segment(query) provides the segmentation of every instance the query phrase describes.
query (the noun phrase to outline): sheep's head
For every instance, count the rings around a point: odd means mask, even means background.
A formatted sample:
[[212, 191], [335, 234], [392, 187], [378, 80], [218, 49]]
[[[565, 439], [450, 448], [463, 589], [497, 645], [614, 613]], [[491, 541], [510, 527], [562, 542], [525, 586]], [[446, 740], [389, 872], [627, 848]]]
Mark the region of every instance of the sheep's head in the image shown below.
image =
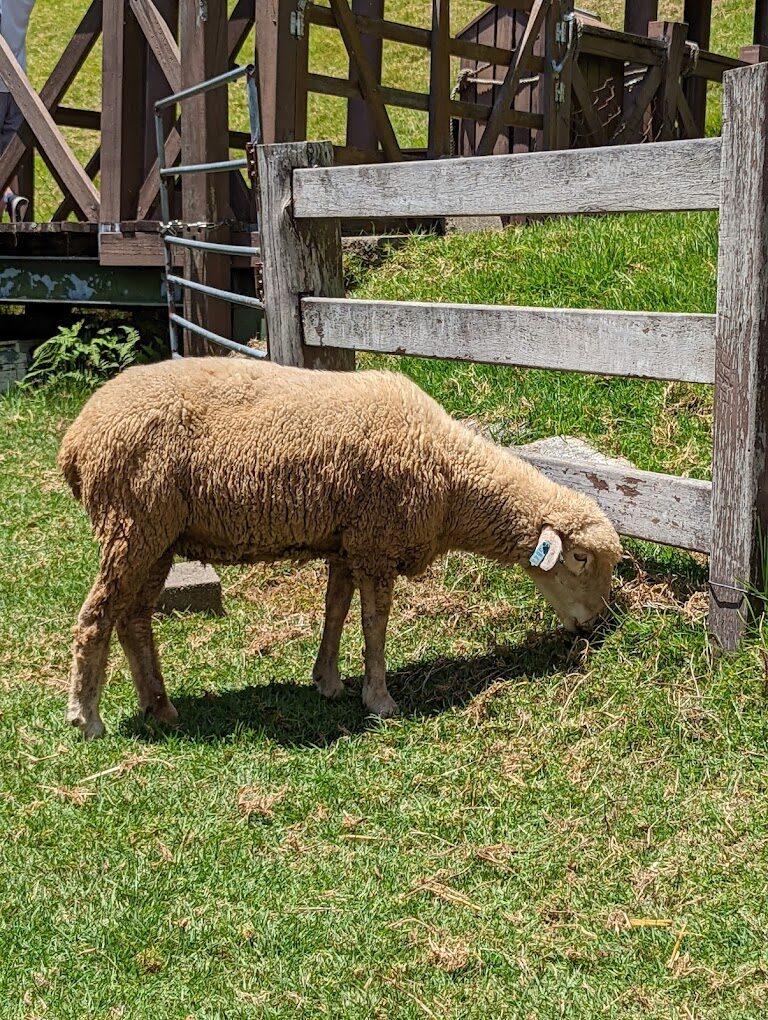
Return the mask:
[[610, 601], [612, 571], [622, 554], [619, 538], [611, 523], [598, 511], [594, 519], [575, 528], [556, 528], [546, 523], [541, 530], [537, 544], [526, 569], [565, 627], [570, 631], [584, 631], [592, 629], [604, 613]]

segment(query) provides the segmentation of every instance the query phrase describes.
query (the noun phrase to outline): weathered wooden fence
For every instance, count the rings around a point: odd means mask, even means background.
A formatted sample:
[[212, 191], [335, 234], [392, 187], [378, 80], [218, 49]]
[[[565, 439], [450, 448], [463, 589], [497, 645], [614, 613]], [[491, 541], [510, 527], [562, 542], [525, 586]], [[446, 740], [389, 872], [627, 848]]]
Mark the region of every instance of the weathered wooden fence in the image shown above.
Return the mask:
[[[766, 440], [768, 411], [768, 63], [729, 72], [725, 77], [723, 138], [430, 162], [333, 167], [330, 143], [293, 143], [260, 147], [257, 151], [264, 267], [264, 291], [271, 358], [281, 363], [327, 368], [353, 368], [355, 350], [715, 384], [712, 483], [643, 471], [535, 457], [535, 462], [546, 474], [595, 496], [624, 535], [710, 553], [710, 630], [726, 649], [739, 643], [751, 586], [760, 584], [760, 534], [768, 523]], [[717, 315], [597, 311], [352, 300], [343, 297], [339, 218], [538, 213], [554, 214], [639, 211], [720, 210], [720, 242]]]

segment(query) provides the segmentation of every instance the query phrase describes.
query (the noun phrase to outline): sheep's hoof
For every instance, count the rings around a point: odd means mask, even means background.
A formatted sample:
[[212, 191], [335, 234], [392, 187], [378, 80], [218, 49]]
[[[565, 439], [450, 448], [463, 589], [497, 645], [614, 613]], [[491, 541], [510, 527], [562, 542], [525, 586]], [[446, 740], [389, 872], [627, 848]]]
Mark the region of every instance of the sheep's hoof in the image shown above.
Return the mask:
[[67, 721], [72, 725], [81, 730], [85, 740], [89, 741], [104, 736], [106, 732], [106, 727], [101, 719], [98, 715], [87, 719], [81, 710], [75, 708], [68, 711], [67, 716]]
[[399, 709], [398, 705], [390, 695], [387, 694], [369, 702], [365, 702], [365, 706], [370, 714], [383, 718], [393, 718], [399, 716]]
[[318, 689], [319, 693], [325, 698], [329, 700], [336, 700], [343, 696], [346, 690], [340, 678], [337, 670], [333, 669], [323, 670], [316, 667], [313, 671], [313, 680]]
[[157, 721], [168, 724], [173, 724], [177, 722], [179, 718], [178, 712], [171, 701], [168, 700], [161, 704], [154, 706], [150, 706], [144, 711], [148, 714], [151, 714]]

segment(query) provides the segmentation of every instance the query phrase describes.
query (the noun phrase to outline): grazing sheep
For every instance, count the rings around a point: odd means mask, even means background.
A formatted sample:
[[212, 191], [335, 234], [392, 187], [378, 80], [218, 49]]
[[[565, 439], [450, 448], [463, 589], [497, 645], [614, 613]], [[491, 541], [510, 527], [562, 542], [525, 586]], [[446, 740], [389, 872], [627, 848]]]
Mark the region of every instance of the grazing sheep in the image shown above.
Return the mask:
[[386, 687], [384, 643], [395, 577], [418, 575], [447, 550], [465, 550], [526, 569], [568, 630], [590, 626], [601, 613], [609, 596], [612, 570], [622, 551], [615, 530], [591, 498], [552, 483], [531, 466], [460, 425], [404, 375], [382, 372], [337, 373], [302, 370], [242, 359], [184, 359], [126, 371], [94, 393], [64, 438], [58, 462], [76, 498], [82, 501], [101, 546], [100, 568], [75, 626], [68, 719], [90, 738], [105, 732], [98, 709], [111, 633], [115, 625], [136, 685], [140, 707], [167, 722], [178, 716], [165, 691], [150, 620], [174, 555], [220, 564], [323, 558], [329, 563], [324, 629], [312, 677], [324, 697], [335, 698], [344, 691], [338, 672], [339, 640], [355, 587], [360, 589], [365, 646], [364, 704], [371, 713], [392, 717], [398, 710]]

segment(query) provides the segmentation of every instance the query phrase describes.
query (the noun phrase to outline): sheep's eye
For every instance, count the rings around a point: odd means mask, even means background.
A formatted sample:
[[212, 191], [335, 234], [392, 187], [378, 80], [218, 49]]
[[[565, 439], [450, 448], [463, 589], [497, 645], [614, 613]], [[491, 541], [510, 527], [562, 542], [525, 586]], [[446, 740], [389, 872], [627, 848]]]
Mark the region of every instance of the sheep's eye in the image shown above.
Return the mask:
[[576, 561], [582, 563], [586, 563], [588, 558], [587, 554], [574, 552], [573, 557]]

